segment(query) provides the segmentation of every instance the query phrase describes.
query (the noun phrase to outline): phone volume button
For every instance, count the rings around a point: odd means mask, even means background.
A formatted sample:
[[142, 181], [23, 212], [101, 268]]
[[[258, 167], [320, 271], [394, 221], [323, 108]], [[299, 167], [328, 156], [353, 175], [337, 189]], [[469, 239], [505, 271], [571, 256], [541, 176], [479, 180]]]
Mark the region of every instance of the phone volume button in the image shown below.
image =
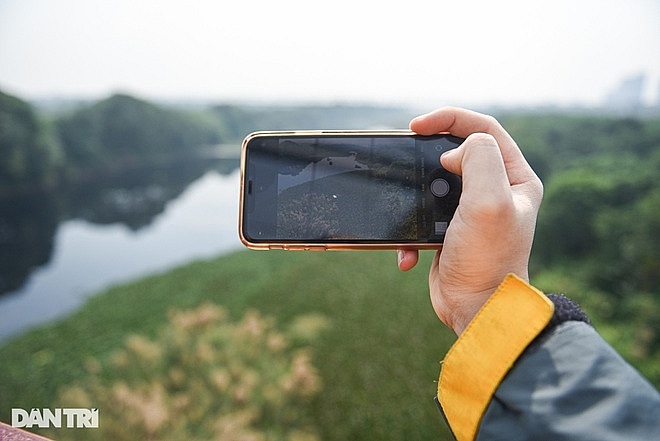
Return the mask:
[[321, 245], [317, 246], [313, 245], [288, 245], [283, 247], [283, 249], [291, 251], [325, 251], [326, 247]]

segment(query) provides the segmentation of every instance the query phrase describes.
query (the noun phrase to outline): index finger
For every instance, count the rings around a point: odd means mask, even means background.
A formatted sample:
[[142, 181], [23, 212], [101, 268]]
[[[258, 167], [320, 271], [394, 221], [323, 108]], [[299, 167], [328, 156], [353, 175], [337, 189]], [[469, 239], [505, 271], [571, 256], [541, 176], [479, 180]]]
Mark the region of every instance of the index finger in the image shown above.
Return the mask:
[[449, 132], [454, 135], [465, 138], [471, 134], [476, 133], [487, 133], [495, 137], [499, 142], [503, 141], [515, 143], [513, 140], [494, 117], [465, 109], [453, 107], [444, 107], [414, 118], [410, 123], [410, 129], [422, 135], [431, 135], [440, 132]]

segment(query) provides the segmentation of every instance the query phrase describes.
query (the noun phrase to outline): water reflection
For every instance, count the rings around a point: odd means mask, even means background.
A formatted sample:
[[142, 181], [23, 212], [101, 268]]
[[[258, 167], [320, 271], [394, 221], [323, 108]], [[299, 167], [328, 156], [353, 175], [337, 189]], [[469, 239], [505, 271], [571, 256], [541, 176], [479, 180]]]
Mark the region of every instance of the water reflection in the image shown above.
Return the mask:
[[69, 189], [56, 197], [41, 195], [33, 200], [15, 200], [9, 211], [2, 210], [0, 229], [2, 277], [7, 293], [0, 297], [0, 340], [30, 326], [62, 316], [81, 304], [87, 296], [107, 286], [173, 267], [193, 259], [208, 257], [239, 246], [236, 231], [238, 200], [238, 173], [235, 161], [214, 164], [213, 168], [180, 164], [152, 169], [138, 174], [107, 177], [105, 181]]
[[27, 197], [23, 195], [13, 195], [0, 200], [0, 294], [17, 289], [23, 284], [32, 268], [46, 264], [50, 258], [52, 251], [53, 236], [60, 217], [57, 200], [44, 193], [39, 193]]

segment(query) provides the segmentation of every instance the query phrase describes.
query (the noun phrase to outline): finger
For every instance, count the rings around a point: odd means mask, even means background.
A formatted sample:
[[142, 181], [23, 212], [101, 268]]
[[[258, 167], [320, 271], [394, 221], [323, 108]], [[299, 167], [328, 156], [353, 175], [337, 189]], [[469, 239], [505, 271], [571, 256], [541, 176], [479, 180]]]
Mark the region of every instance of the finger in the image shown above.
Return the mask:
[[[504, 161], [498, 144], [494, 137], [485, 133], [476, 133], [468, 136], [462, 144], [458, 148], [447, 151], [440, 157], [441, 164], [446, 170], [459, 175], [464, 176], [464, 162], [472, 155], [477, 155], [477, 157], [472, 159], [483, 163], [487, 168], [487, 172], [497, 171], [504, 171]], [[487, 161], [496, 161], [489, 168]]]
[[417, 250], [403, 249], [398, 249], [397, 254], [398, 266], [401, 271], [407, 271], [413, 268], [417, 264], [419, 255]]
[[422, 135], [430, 135], [442, 132], [449, 132], [456, 136], [466, 137], [473, 133], [479, 132], [488, 133], [496, 137], [501, 137], [505, 140], [512, 142], [514, 141], [503, 128], [496, 119], [488, 115], [483, 114], [465, 109], [452, 107], [444, 107], [415, 118], [410, 122], [410, 129]]
[[493, 215], [492, 209], [498, 211], [502, 208], [510, 207], [512, 201], [511, 188], [501, 151], [494, 137], [483, 133], [477, 133], [469, 136], [461, 146], [443, 155], [441, 159], [444, 168], [462, 176], [462, 194], [460, 204], [460, 209], [478, 209], [486, 214]]
[[410, 123], [410, 129], [422, 135], [429, 135], [442, 132], [448, 132], [456, 136], [466, 138], [473, 133], [486, 133], [492, 135], [496, 140], [502, 155], [510, 181], [512, 185], [525, 182], [536, 177], [533, 171], [522, 154], [516, 143], [495, 118], [469, 110], [451, 107], [445, 107], [413, 119]]

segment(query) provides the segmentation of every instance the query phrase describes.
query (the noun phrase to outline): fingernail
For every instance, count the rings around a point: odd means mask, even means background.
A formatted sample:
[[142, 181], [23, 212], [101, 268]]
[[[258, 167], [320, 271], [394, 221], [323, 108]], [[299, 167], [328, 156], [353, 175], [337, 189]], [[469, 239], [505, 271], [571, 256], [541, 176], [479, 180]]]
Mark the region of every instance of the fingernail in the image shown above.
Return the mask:
[[404, 253], [403, 250], [397, 250], [397, 257], [398, 263], [399, 265], [402, 261], [404, 257]]

